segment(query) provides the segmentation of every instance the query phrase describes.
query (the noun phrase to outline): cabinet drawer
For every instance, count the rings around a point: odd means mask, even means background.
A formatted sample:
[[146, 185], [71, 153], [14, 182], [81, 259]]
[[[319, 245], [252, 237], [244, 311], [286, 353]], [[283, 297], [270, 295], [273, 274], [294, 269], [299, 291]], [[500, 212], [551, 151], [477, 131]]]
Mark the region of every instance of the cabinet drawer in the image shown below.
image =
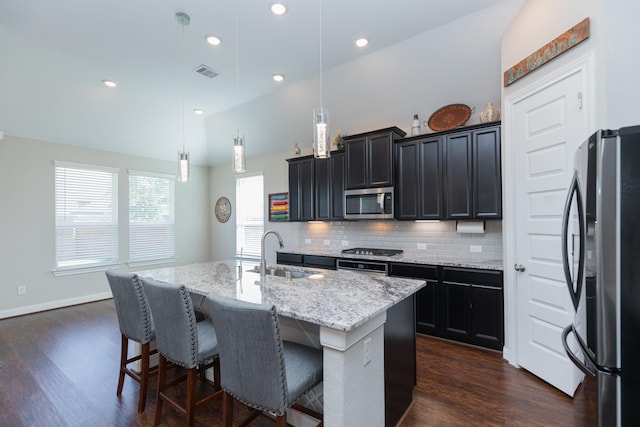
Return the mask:
[[304, 255], [304, 265], [310, 267], [314, 267], [335, 270], [336, 268], [336, 258], [324, 256], [310, 255]]
[[391, 263], [389, 275], [402, 277], [413, 278], [428, 279], [437, 280], [438, 276], [438, 268], [435, 266], [430, 266], [406, 263]]
[[503, 271], [461, 268], [445, 267], [442, 270], [442, 280], [446, 282], [452, 282], [479, 285], [484, 285], [499, 288], [503, 288]]
[[303, 254], [285, 253], [277, 252], [276, 259], [277, 264], [296, 265], [303, 265]]

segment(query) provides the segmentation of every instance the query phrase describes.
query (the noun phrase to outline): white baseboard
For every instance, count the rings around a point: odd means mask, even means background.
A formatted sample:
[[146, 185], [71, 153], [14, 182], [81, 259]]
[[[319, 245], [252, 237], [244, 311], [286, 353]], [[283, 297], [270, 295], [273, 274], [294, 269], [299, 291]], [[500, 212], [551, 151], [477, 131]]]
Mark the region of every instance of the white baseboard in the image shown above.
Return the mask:
[[24, 315], [54, 309], [66, 307], [74, 305], [97, 301], [112, 298], [111, 292], [105, 292], [103, 293], [95, 294], [62, 300], [52, 301], [49, 302], [0, 311], [0, 319]]

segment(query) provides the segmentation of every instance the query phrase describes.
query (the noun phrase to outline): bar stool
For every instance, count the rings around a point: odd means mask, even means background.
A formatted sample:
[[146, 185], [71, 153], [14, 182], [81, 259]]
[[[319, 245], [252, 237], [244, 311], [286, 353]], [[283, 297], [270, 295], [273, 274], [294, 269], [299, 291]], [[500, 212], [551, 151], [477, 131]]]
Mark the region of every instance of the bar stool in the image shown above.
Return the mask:
[[256, 410], [239, 425], [246, 425], [264, 411], [275, 415], [277, 427], [287, 427], [286, 412], [291, 407], [320, 420], [318, 426], [322, 426], [322, 415], [314, 411], [294, 403], [303, 395], [323, 380], [323, 358], [321, 350], [281, 340], [279, 321], [274, 306], [250, 303], [213, 295], [209, 295], [210, 313], [218, 336], [221, 370], [221, 385], [224, 391], [223, 402], [223, 426], [231, 427], [233, 414], [233, 400], [235, 399]]
[[[143, 285], [156, 326], [156, 339], [159, 356], [159, 373], [154, 423], [156, 427], [160, 422], [161, 413], [164, 402], [185, 415], [186, 426], [193, 426], [195, 409], [199, 406], [222, 394], [218, 384], [220, 373], [216, 332], [211, 321], [207, 319], [197, 322], [191, 296], [185, 287], [161, 282], [148, 278], [142, 278]], [[214, 367], [214, 392], [198, 400], [196, 394], [196, 383], [199, 371], [203, 374], [210, 367]], [[187, 383], [186, 404], [183, 406], [165, 393], [169, 389], [186, 379]], [[167, 383], [167, 360], [186, 369], [188, 374]]]
[[[125, 374], [140, 384], [140, 390], [138, 404], [138, 412], [143, 412], [145, 408], [149, 376], [157, 373], [158, 368], [149, 369], [149, 356], [157, 352], [156, 350], [150, 351], [150, 342], [155, 339], [154, 325], [141, 281], [136, 274], [126, 273], [111, 270], [105, 272], [111, 289], [121, 332], [121, 352], [117, 396], [121, 396], [125, 378]], [[141, 354], [128, 359], [128, 345], [130, 339], [141, 344]], [[127, 365], [140, 360], [141, 368], [139, 373], [130, 369]]]

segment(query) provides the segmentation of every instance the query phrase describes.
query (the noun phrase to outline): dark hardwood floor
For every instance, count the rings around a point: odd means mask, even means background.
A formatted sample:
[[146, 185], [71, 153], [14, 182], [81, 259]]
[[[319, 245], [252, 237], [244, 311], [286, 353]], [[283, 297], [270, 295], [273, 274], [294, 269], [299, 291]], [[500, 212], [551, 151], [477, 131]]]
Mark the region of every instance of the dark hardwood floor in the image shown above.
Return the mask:
[[[73, 426], [151, 426], [155, 407], [155, 377], [151, 380], [146, 412], [137, 414], [138, 385], [127, 377], [121, 399], [116, 398], [116, 392], [120, 338], [113, 301], [107, 300], [98, 302], [8, 319], [0, 321], [0, 427]], [[402, 422], [402, 427], [423, 426], [593, 426], [595, 418], [593, 383], [586, 381], [572, 400], [525, 371], [514, 368], [503, 360], [501, 354], [422, 336], [418, 336], [418, 380], [413, 407]], [[196, 426], [221, 426], [220, 404], [217, 400], [196, 412]], [[165, 405], [162, 418], [164, 426], [182, 426], [184, 418]], [[252, 426], [273, 426], [273, 422], [265, 417], [259, 417]], [[238, 418], [248, 413], [248, 409], [238, 404], [235, 409]]]

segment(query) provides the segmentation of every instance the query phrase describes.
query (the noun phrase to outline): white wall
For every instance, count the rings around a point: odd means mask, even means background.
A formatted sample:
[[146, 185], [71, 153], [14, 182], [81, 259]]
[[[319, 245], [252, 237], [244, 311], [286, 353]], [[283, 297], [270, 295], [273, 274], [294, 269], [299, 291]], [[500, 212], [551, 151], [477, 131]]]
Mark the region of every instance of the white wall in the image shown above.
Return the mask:
[[[176, 162], [160, 161], [48, 142], [6, 136], [0, 143], [0, 287], [0, 318], [108, 297], [109, 289], [104, 273], [100, 272], [54, 277], [52, 273], [55, 263], [54, 165], [54, 160], [119, 167], [119, 249], [121, 268], [125, 269], [128, 252], [128, 189], [127, 170], [131, 169], [171, 174], [176, 174]], [[177, 265], [209, 260], [209, 168], [193, 167], [191, 183], [184, 185], [176, 183], [176, 241]], [[27, 294], [17, 296], [16, 286], [27, 286]]]
[[640, 14], [640, 2], [633, 0], [527, 0], [522, 8], [505, 31], [502, 43], [502, 71], [506, 70], [579, 22], [586, 17], [590, 18], [590, 38], [574, 48], [504, 89], [503, 98], [534, 79], [540, 79], [588, 52], [594, 52], [596, 60], [596, 127], [613, 129], [621, 127], [640, 124], [640, 105], [635, 96], [640, 93], [640, 80], [637, 76], [637, 71], [640, 67], [640, 58], [637, 54], [637, 42], [640, 38], [640, 27], [637, 23], [637, 18]]
[[[637, 71], [640, 66], [640, 59], [637, 54], [637, 42], [640, 38], [640, 27], [636, 22], [640, 12], [640, 2], [633, 0], [527, 0], [504, 33], [502, 44], [502, 63], [501, 68], [503, 72], [531, 54], [585, 18], [590, 17], [590, 38], [579, 45], [522, 78], [503, 90], [503, 100], [527, 86], [546, 77], [573, 62], [590, 55], [595, 58], [595, 88], [593, 105], [596, 105], [594, 129], [584, 129], [588, 134], [598, 128], [616, 128], [640, 123], [640, 108], [635, 95], [640, 93], [640, 81], [637, 77]], [[506, 333], [506, 347], [515, 346], [515, 332], [509, 332], [509, 325], [516, 325], [516, 301], [509, 296], [511, 286], [515, 286], [515, 274], [513, 270], [505, 269]], [[503, 244], [506, 252], [515, 247], [515, 235], [511, 234], [515, 220], [505, 208]], [[518, 142], [510, 140], [508, 132], [503, 132], [503, 150]], [[506, 164], [503, 168], [503, 176], [509, 179], [511, 168], [522, 166]], [[513, 262], [512, 251], [505, 255], [505, 262]], [[510, 123], [503, 122], [503, 127], [510, 128]]]
[[[211, 230], [211, 260], [220, 260], [232, 258], [236, 255], [236, 225], [234, 211], [236, 204], [235, 184], [237, 176], [249, 175], [258, 173], [262, 173], [264, 178], [264, 216], [268, 218], [267, 194], [288, 192], [288, 166], [285, 159], [293, 156], [293, 153], [283, 153], [247, 160], [247, 174], [237, 175], [233, 173], [231, 165], [231, 144], [230, 147], [229, 163], [211, 169], [210, 181], [211, 195], [211, 204], [210, 215], [212, 223]], [[299, 224], [265, 221], [264, 230], [274, 229], [280, 233], [286, 246], [297, 245]], [[218, 222], [213, 211], [213, 206], [218, 198], [223, 196], [227, 197], [232, 205], [232, 215], [226, 223]], [[265, 248], [266, 258], [269, 263], [275, 263], [275, 251], [278, 247], [276, 239], [271, 236], [266, 240]]]
[[[324, 98], [331, 115], [330, 129], [333, 135], [339, 130], [348, 135], [397, 125], [409, 133], [413, 114], [418, 113], [423, 121], [440, 107], [452, 103], [464, 103], [477, 108], [467, 124], [479, 123], [479, 113], [489, 101], [499, 106], [501, 81], [500, 64], [500, 46], [502, 34], [521, 4], [522, 0], [510, 0], [335, 68], [324, 72]], [[239, 108], [207, 118], [207, 133], [214, 144], [227, 144], [230, 151], [232, 138], [238, 125], [245, 136], [248, 154], [264, 149], [265, 155], [248, 158], [248, 173], [262, 171], [265, 175], [265, 201], [268, 193], [288, 191], [286, 158], [293, 156], [293, 144], [298, 141], [305, 155], [311, 153], [312, 128], [311, 123], [312, 110], [319, 101], [318, 76], [305, 81], [286, 86], [281, 90], [244, 104]], [[211, 243], [212, 260], [225, 259], [235, 255], [235, 225], [233, 216], [226, 224], [219, 224], [212, 212]], [[227, 196], [235, 207], [235, 177], [231, 170], [231, 150], [228, 159], [211, 159], [212, 163], [225, 163], [213, 168], [211, 175], [212, 205], [219, 196]], [[283, 234], [285, 246], [296, 247], [309, 234], [305, 223], [267, 223], [264, 229], [275, 228]], [[267, 246], [268, 260], [274, 262], [275, 240], [269, 239]], [[368, 232], [354, 227], [354, 241], [366, 238]], [[265, 154], [278, 146], [283, 153], [276, 155]], [[402, 235], [391, 230], [391, 237]], [[422, 132], [431, 132], [427, 127]]]
[[[464, 103], [477, 109], [467, 124], [477, 123], [480, 112], [489, 101], [499, 106], [501, 81], [500, 62], [500, 41], [503, 33], [523, 0], [509, 0], [347, 63], [323, 72], [324, 105], [330, 111], [330, 131], [333, 136], [339, 130], [349, 135], [396, 125], [409, 133], [413, 115], [417, 113], [423, 121], [439, 108], [452, 103]], [[264, 156], [271, 152], [286, 152], [298, 141], [304, 153], [311, 153], [312, 131], [312, 111], [319, 106], [319, 77], [315, 76], [304, 81], [284, 86], [282, 90], [269, 94], [229, 111], [207, 118], [207, 137], [214, 144], [229, 144], [237, 126], [246, 135], [248, 153], [252, 156]], [[219, 164], [228, 160], [211, 158], [211, 164]]]

